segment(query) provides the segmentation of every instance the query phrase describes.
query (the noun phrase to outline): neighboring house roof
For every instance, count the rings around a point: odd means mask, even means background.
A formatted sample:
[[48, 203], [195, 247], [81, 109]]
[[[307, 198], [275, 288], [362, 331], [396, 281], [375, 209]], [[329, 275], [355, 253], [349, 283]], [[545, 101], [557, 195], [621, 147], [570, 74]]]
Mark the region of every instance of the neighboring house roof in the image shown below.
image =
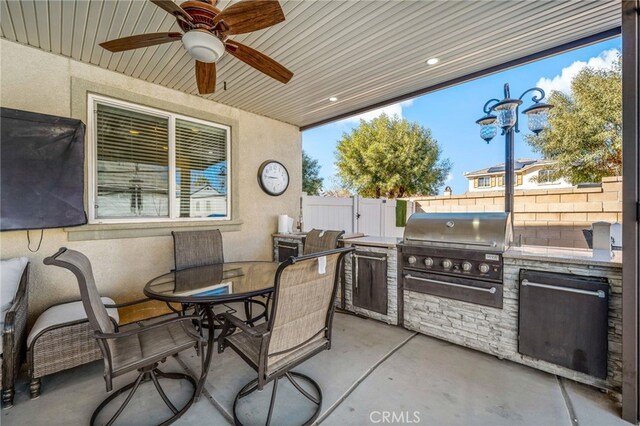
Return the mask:
[[207, 198], [212, 197], [223, 196], [223, 194], [222, 194], [216, 190], [210, 185], [204, 185], [202, 186], [191, 193], [191, 198]]
[[[546, 166], [555, 164], [555, 160], [541, 159], [516, 159], [514, 166], [514, 171], [523, 171], [527, 169], [539, 166]], [[505, 168], [505, 163], [501, 163], [496, 165], [485, 168], [471, 172], [464, 172], [465, 177], [472, 177], [485, 175], [492, 174], [504, 174]]]

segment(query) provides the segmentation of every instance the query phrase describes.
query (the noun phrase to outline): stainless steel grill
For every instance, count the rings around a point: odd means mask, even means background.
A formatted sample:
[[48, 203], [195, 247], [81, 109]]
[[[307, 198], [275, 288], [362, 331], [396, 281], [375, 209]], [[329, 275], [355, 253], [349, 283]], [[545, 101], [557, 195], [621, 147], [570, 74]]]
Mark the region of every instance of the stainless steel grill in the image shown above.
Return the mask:
[[407, 245], [419, 245], [435, 247], [448, 247], [475, 250], [503, 252], [509, 246], [512, 236], [512, 232], [508, 213], [497, 212], [499, 213], [415, 213], [409, 219], [405, 228], [403, 243]]
[[403, 241], [399, 246], [400, 266], [404, 290], [418, 292], [500, 308], [503, 300], [503, 265], [502, 254], [509, 247], [512, 237], [509, 213], [416, 213], [411, 216], [406, 224]]

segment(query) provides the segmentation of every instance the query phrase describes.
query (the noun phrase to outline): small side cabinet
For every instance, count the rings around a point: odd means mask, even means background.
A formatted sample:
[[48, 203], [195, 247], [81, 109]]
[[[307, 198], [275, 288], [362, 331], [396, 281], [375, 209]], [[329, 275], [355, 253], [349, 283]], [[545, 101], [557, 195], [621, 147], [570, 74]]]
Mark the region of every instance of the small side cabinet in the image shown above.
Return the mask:
[[356, 251], [352, 257], [353, 285], [352, 289], [353, 299], [353, 305], [365, 309], [385, 315], [387, 315], [388, 300], [387, 277], [387, 257], [385, 254], [361, 251]]
[[282, 261], [286, 260], [292, 256], [294, 257], [298, 257], [299, 253], [297, 244], [280, 242], [278, 244], [278, 262], [282, 262]]
[[273, 260], [280, 262], [282, 262], [286, 260], [292, 256], [297, 257], [302, 254], [302, 247], [304, 239], [300, 239], [300, 241], [297, 241], [290, 238], [284, 239], [278, 237], [274, 237], [273, 242]]

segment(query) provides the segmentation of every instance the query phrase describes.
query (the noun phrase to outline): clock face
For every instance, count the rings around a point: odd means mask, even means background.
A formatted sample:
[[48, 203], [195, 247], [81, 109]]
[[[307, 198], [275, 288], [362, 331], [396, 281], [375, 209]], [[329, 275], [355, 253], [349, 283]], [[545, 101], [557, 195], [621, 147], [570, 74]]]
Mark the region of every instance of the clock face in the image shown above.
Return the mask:
[[289, 175], [287, 169], [280, 162], [270, 160], [263, 163], [259, 168], [258, 177], [262, 189], [268, 194], [276, 196], [285, 192], [289, 183]]

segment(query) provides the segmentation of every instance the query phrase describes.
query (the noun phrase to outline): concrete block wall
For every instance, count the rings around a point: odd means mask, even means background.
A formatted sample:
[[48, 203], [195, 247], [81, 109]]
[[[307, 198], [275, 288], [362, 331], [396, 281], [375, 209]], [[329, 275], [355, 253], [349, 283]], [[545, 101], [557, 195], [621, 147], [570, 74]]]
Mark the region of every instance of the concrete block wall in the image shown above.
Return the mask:
[[[603, 177], [600, 187], [579, 188], [575, 187], [559, 189], [516, 191], [514, 203], [514, 235], [516, 239], [522, 234], [522, 244], [563, 247], [589, 248], [582, 231], [590, 227], [595, 221], [622, 222], [622, 177]], [[504, 211], [504, 193], [501, 191], [489, 192], [467, 193], [459, 195], [411, 198], [416, 202], [416, 211], [427, 212], [495, 212]]]
[[[551, 262], [530, 261], [504, 257], [504, 307], [500, 309], [409, 291], [404, 291], [404, 324], [406, 328], [519, 363], [580, 382], [617, 392], [621, 392], [622, 374], [622, 273], [621, 268], [574, 264], [563, 262]], [[609, 316], [608, 374], [606, 379], [600, 379], [553, 364], [518, 354], [518, 322], [519, 272], [521, 268], [569, 273], [587, 276], [603, 276], [609, 278], [611, 291], [610, 295]]]

